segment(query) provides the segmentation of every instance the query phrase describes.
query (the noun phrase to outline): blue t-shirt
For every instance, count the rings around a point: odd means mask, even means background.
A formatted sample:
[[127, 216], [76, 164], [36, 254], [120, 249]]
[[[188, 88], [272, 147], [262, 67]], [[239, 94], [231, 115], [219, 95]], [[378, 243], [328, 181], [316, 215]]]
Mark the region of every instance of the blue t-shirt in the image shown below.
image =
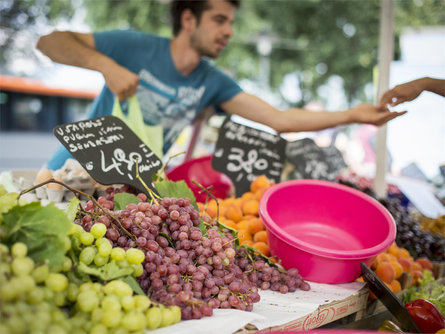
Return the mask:
[[[170, 52], [170, 39], [138, 31], [120, 30], [113, 30], [93, 34], [97, 50], [113, 59], [119, 64], [139, 75], [139, 86], [136, 94], [145, 123], [149, 125], [162, 125], [164, 133], [164, 141], [163, 152], [167, 152], [184, 128], [192, 123], [201, 110], [208, 106], [217, 106], [222, 103], [229, 100], [239, 93], [241, 89], [235, 81], [212, 65], [206, 59], [202, 59], [193, 72], [185, 76], [176, 70]], [[88, 118], [92, 118], [111, 114], [115, 97], [113, 93], [105, 86], [93, 103]], [[71, 157], [70, 153], [62, 146], [53, 156], [48, 163], [48, 168], [53, 170], [61, 168], [67, 158]], [[125, 111], [125, 102], [122, 107]]]

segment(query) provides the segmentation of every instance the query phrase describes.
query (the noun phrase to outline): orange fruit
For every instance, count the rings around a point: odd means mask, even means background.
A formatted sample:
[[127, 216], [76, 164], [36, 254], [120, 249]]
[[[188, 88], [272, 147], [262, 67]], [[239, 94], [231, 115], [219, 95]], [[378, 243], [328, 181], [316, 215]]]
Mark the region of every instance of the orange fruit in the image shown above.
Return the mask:
[[236, 224], [236, 229], [239, 230], [243, 230], [241, 229], [248, 230], [249, 221], [245, 220], [242, 220]]
[[251, 240], [242, 240], [244, 241], [240, 242], [240, 245], [244, 245], [253, 246], [254, 242]]
[[410, 270], [415, 271], [421, 271], [422, 273], [423, 269], [422, 265], [418, 262], [413, 262], [411, 267], [412, 269]]
[[374, 261], [371, 266], [372, 269], [375, 270], [378, 264], [382, 262], [386, 262], [390, 261], [389, 254], [385, 253], [381, 253], [377, 255]]
[[252, 193], [254, 193], [258, 190], [265, 187], [269, 187], [270, 186], [270, 182], [268, 178], [264, 175], [260, 175], [251, 182], [250, 189]]
[[236, 230], [237, 228], [237, 224], [233, 221], [229, 219], [225, 219], [223, 223], [223, 221], [220, 222], [222, 223], [226, 226], [232, 228]]
[[261, 252], [263, 255], [268, 256], [270, 255], [269, 245], [264, 242], [260, 241], [258, 242], [254, 242], [252, 246], [253, 247]]
[[423, 257], [417, 259], [416, 262], [421, 264], [422, 268], [425, 269], [432, 270], [433, 268], [431, 261], [427, 258]]
[[398, 259], [398, 261], [402, 266], [405, 272], [409, 273], [410, 272], [411, 272], [412, 265], [410, 260], [404, 257], [402, 257]]
[[417, 285], [419, 283], [419, 279], [423, 278], [423, 272], [418, 270], [413, 270], [411, 273], [413, 277], [412, 284], [413, 285]]
[[394, 293], [400, 292], [402, 289], [401, 290], [401, 286], [400, 282], [396, 279], [394, 280], [390, 283], [390, 290]]
[[243, 213], [246, 215], [258, 215], [259, 205], [259, 204], [258, 200], [254, 199], [250, 199], [246, 201], [245, 201], [242, 207]]
[[243, 215], [242, 212], [241, 208], [237, 205], [236, 204], [232, 204], [227, 208], [225, 216], [227, 216], [225, 217], [232, 220], [236, 223], [237, 223], [241, 220]]
[[265, 192], [265, 191], [269, 189], [269, 187], [265, 187], [258, 189], [254, 194], [254, 198], [259, 201]]
[[254, 218], [248, 221], [248, 230], [251, 235], [253, 235], [260, 231], [264, 230], [265, 228], [265, 227], [261, 219], [262, 218]]
[[396, 279], [400, 278], [404, 271], [404, 269], [402, 265], [396, 260], [397, 261], [390, 261], [395, 271], [395, 279]]
[[252, 240], [252, 237], [249, 232], [245, 229], [242, 229], [238, 231], [238, 235], [240, 244], [241, 244], [246, 240]]
[[378, 264], [375, 270], [375, 274], [384, 282], [389, 283], [395, 279], [395, 270], [390, 262], [385, 261]]
[[267, 231], [266, 233], [265, 229], [254, 234], [253, 239], [256, 242], [262, 241], [268, 244]]
[[401, 257], [400, 256], [400, 250], [398, 246], [397, 246], [395, 242], [388, 248], [387, 253], [392, 255], [396, 257], [397, 258]]
[[251, 192], [247, 192], [245, 193], [240, 197], [245, 201], [252, 199], [254, 195], [255, 194]]
[[409, 252], [408, 250], [404, 248], [400, 248], [400, 257], [407, 258], [411, 257], [410, 256]]

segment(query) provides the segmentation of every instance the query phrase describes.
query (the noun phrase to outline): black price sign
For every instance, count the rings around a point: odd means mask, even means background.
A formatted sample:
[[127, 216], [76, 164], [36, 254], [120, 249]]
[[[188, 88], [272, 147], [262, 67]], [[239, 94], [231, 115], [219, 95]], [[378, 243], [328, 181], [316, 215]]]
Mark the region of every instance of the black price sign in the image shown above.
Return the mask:
[[333, 146], [327, 147], [319, 147], [311, 138], [305, 138], [303, 139], [288, 143], [286, 149], [286, 155], [290, 163], [291, 163], [295, 166], [294, 175], [296, 179], [319, 179], [333, 181], [347, 166], [340, 151]]
[[122, 120], [113, 116], [105, 116], [58, 126], [54, 129], [54, 134], [65, 147], [79, 162], [96, 182], [106, 185], [115, 184], [127, 184], [147, 194], [147, 191], [142, 184], [136, 177], [136, 161], [137, 161], [140, 178], [153, 190], [152, 177], [155, 172], [162, 167], [162, 162], [136, 135]]
[[236, 196], [240, 196], [244, 193], [250, 190], [250, 184], [258, 175], [266, 175], [272, 182], [279, 183], [282, 171], [285, 149], [285, 140], [278, 136], [273, 134], [237, 123], [233, 122], [227, 117], [220, 130], [214, 154], [212, 158], [212, 165], [214, 169], [226, 174], [233, 181], [235, 188]]

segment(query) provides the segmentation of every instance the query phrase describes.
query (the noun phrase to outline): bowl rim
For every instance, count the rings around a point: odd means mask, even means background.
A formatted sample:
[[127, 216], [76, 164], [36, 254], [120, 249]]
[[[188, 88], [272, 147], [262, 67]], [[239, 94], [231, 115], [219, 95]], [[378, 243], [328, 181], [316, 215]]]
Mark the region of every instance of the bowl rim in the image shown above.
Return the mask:
[[[363, 259], [375, 256], [388, 248], [394, 242], [396, 235], [396, 225], [394, 219], [387, 209], [379, 202], [370, 196], [360, 191], [348, 186], [329, 181], [308, 179], [300, 179], [296, 180], [288, 180], [272, 186], [264, 193], [260, 201], [259, 212], [262, 219], [269, 232], [286, 243], [291, 246], [312, 254], [337, 259], [348, 259], [352, 260]], [[335, 250], [323, 247], [312, 244], [293, 236], [281, 229], [271, 218], [267, 209], [267, 203], [270, 197], [282, 188], [290, 186], [301, 186], [299, 185], [310, 186], [314, 186], [328, 188], [334, 188], [358, 196], [378, 209], [389, 223], [389, 232], [385, 239], [379, 244], [375, 246], [366, 248], [359, 250]]]

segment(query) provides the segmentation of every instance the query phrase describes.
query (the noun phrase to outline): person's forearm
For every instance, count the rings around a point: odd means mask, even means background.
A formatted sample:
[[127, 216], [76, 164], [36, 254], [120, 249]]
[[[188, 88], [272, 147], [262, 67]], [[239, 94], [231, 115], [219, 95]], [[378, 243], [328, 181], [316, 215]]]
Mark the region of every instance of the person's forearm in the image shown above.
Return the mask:
[[114, 61], [108, 57], [99, 52], [93, 47], [85, 44], [77, 38], [75, 34], [71, 32], [64, 32], [56, 31], [40, 38], [37, 44], [38, 49], [52, 60], [59, 63], [67, 65], [75, 66], [102, 72], [105, 67]]
[[432, 78], [426, 77], [427, 78], [423, 78], [423, 79], [425, 83], [425, 90], [435, 93], [442, 96], [445, 96], [445, 80]]
[[330, 112], [326, 111], [314, 112], [303, 109], [298, 109], [294, 108], [283, 111], [282, 117], [275, 117], [272, 127], [279, 133], [286, 132], [311, 131], [317, 131], [337, 126], [351, 123], [351, 117], [347, 111]]

